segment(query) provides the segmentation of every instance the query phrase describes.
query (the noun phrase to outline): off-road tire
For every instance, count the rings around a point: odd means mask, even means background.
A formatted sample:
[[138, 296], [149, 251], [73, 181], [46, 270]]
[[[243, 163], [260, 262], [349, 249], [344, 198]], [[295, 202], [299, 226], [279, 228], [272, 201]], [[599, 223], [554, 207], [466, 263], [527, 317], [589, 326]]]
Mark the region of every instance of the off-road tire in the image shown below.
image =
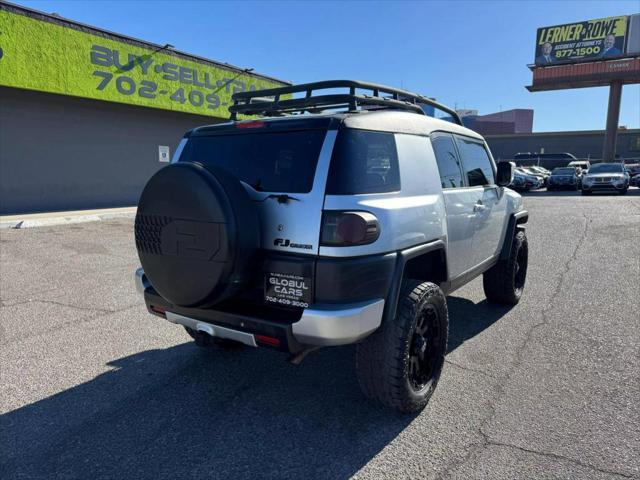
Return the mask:
[[507, 305], [514, 305], [518, 303], [521, 297], [525, 284], [528, 261], [528, 242], [524, 231], [517, 232], [512, 241], [511, 253], [508, 259], [500, 261], [490, 269], [483, 274], [483, 286], [486, 297], [490, 302]]
[[238, 342], [231, 340], [213, 337], [203, 332], [196, 331], [188, 327], [184, 327], [187, 332], [192, 338], [198, 347], [205, 348], [217, 347], [227, 349], [240, 349], [244, 347], [244, 345]]
[[[404, 413], [417, 412], [425, 407], [434, 391], [441, 373], [447, 348], [448, 330], [448, 313], [446, 299], [438, 285], [432, 283], [413, 280], [403, 282], [395, 318], [385, 323], [373, 334], [357, 345], [356, 362], [357, 377], [364, 396]], [[427, 375], [428, 379], [421, 388], [415, 388], [412, 383], [411, 368], [412, 347], [418, 321], [425, 322], [427, 318], [432, 318], [433, 335], [422, 351], [424, 355], [428, 351], [433, 361]], [[437, 313], [434, 319], [433, 311]], [[413, 358], [417, 358], [414, 351]]]

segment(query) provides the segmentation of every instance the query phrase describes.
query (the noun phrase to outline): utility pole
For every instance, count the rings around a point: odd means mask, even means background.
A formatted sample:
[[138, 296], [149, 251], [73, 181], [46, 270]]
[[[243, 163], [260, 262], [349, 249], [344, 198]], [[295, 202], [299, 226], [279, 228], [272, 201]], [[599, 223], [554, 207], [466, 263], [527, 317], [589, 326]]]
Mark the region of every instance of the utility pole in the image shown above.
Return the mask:
[[613, 81], [610, 85], [606, 126], [603, 154], [603, 162], [612, 162], [615, 157], [618, 128], [620, 109], [621, 103], [622, 85], [622, 81]]

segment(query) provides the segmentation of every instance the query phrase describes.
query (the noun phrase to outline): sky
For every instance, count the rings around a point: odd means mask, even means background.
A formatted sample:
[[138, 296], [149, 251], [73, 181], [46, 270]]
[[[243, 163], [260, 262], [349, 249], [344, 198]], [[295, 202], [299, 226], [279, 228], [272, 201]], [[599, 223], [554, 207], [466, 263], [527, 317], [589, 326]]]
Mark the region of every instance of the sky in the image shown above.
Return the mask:
[[[640, 0], [630, 1], [450, 1], [446, 2], [284, 1], [149, 1], [13, 0], [18, 4], [159, 44], [169, 43], [179, 50], [238, 66], [295, 83], [332, 79], [357, 79], [400, 87], [431, 97], [452, 107], [477, 109], [483, 114], [516, 108], [534, 108], [534, 131], [592, 130], [605, 128], [608, 88], [602, 87], [530, 93], [524, 88], [532, 82], [532, 73], [527, 67], [534, 59], [536, 28], [611, 16], [640, 13]], [[640, 128], [640, 85], [628, 85], [623, 88], [620, 124], [632, 128]]]

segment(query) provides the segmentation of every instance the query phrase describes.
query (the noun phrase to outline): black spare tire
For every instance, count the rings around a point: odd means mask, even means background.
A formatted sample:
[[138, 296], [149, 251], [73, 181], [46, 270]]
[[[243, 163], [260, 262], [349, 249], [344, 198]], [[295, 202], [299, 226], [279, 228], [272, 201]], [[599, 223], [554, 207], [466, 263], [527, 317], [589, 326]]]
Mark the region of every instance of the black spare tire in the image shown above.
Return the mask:
[[135, 241], [141, 264], [150, 283], [162, 297], [176, 305], [187, 307], [207, 307], [228, 298], [246, 286], [252, 260], [259, 247], [260, 235], [258, 213], [240, 181], [224, 170], [195, 163], [184, 162], [173, 164], [163, 168], [153, 175], [146, 185], [140, 198], [135, 223]]

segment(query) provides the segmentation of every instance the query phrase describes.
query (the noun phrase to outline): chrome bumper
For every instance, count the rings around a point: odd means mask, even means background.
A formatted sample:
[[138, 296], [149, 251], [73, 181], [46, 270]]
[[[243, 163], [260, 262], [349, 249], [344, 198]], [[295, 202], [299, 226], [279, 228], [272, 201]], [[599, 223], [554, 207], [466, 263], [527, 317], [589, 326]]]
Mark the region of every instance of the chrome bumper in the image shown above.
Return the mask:
[[[380, 326], [384, 308], [384, 298], [375, 300], [345, 305], [316, 305], [312, 308], [304, 309], [300, 320], [291, 325], [292, 333], [296, 340], [303, 344], [318, 346], [333, 346], [354, 343], [372, 333]], [[184, 325], [197, 331], [202, 331], [214, 336], [239, 341], [248, 345], [256, 346], [255, 340], [252, 334], [214, 325], [206, 322], [167, 311], [166, 316], [168, 321]], [[143, 269], [139, 268], [135, 273], [136, 290], [142, 294], [150, 286]]]
[[195, 331], [207, 333], [209, 336], [233, 340], [249, 346], [258, 347], [253, 334], [251, 334], [215, 325], [171, 312], [167, 311], [166, 314], [166, 318], [169, 322], [182, 325]]
[[371, 301], [355, 304], [335, 306], [323, 306], [317, 305], [313, 308], [305, 309], [300, 320], [292, 325], [292, 333], [299, 342], [310, 345], [327, 346], [343, 345], [353, 343], [365, 337], [377, 329], [381, 323], [384, 306], [384, 299]]

